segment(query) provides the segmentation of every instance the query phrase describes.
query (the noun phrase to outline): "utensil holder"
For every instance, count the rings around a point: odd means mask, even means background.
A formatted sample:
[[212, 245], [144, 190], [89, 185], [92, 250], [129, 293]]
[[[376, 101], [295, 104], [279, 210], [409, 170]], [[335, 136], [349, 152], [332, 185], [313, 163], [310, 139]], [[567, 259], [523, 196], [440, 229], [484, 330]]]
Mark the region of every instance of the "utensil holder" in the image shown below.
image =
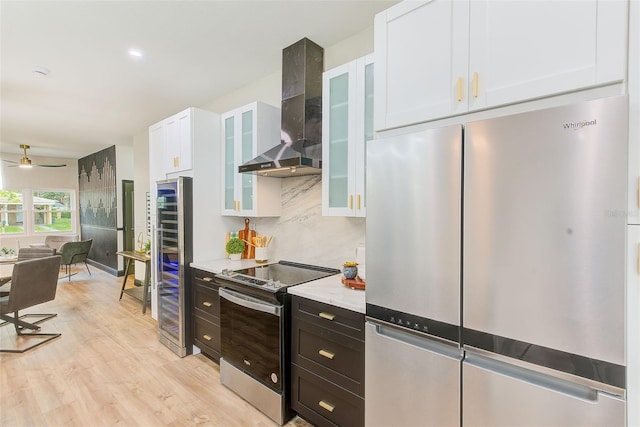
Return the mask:
[[264, 263], [268, 261], [268, 254], [267, 247], [256, 247], [255, 250], [255, 259], [256, 263]]

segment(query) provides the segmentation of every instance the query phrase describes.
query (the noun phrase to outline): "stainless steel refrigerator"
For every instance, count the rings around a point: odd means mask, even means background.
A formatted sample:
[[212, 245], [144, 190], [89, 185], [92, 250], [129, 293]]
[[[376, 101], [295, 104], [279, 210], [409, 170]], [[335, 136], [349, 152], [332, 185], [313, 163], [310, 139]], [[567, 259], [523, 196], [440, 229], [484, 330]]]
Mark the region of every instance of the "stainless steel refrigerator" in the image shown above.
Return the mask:
[[[431, 130], [369, 142], [367, 160], [367, 248], [366, 425], [548, 426], [625, 425], [625, 258], [627, 159], [627, 97], [615, 97]], [[449, 132], [461, 134], [459, 140], [449, 136]]]
[[367, 142], [367, 205], [366, 238], [367, 266], [365, 353], [365, 420], [366, 426], [439, 426], [458, 425], [460, 418], [460, 376], [462, 353], [460, 342], [460, 308], [462, 140], [462, 128], [460, 125]]
[[157, 182], [157, 251], [154, 255], [156, 260], [158, 284], [158, 316], [159, 340], [179, 356], [183, 357], [191, 352], [191, 334], [189, 309], [190, 305], [189, 265], [192, 260], [192, 177], [180, 177], [178, 178]]
[[604, 426], [625, 425], [625, 289], [628, 115], [626, 97], [615, 97], [507, 117], [470, 123], [465, 126], [463, 252], [463, 340], [466, 357], [463, 366], [463, 425], [600, 425]]

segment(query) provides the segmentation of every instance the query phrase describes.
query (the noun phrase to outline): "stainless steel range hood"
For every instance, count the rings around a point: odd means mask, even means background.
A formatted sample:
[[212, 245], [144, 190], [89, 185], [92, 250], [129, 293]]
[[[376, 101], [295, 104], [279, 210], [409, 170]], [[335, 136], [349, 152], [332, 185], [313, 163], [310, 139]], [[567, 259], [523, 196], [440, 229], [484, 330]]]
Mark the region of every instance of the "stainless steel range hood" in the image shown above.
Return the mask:
[[324, 49], [305, 37], [283, 50], [282, 69], [281, 143], [239, 167], [238, 171], [242, 173], [251, 173], [274, 177], [289, 177], [321, 173], [322, 155], [322, 74], [324, 70], [323, 61]]

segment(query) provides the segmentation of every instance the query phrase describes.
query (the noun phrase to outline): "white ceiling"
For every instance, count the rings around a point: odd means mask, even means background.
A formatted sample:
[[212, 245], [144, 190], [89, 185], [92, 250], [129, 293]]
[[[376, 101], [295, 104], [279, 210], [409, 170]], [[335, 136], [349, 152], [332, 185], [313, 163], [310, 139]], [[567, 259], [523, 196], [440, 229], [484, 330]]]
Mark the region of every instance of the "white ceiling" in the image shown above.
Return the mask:
[[[133, 136], [142, 132], [151, 124], [187, 107], [204, 105], [218, 97], [281, 69], [281, 50], [305, 36], [322, 46], [330, 46], [372, 25], [374, 15], [397, 1], [376, 0], [336, 1], [300, 0], [278, 1], [263, 0], [153, 1], [15, 1], [0, 0], [0, 152], [21, 154], [20, 144], [31, 144], [29, 155], [50, 157], [79, 158], [113, 145], [131, 145]], [[46, 78], [32, 72], [34, 66], [42, 66], [52, 70]], [[127, 54], [129, 48], [139, 48], [145, 56], [136, 60]]]

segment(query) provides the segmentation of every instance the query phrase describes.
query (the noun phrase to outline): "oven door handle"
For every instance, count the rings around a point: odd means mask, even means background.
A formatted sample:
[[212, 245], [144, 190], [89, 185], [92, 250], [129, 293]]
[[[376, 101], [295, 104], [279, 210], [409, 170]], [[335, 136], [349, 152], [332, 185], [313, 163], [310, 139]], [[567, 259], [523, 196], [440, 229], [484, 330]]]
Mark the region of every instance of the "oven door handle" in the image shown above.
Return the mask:
[[219, 288], [219, 296], [238, 305], [248, 308], [275, 315], [279, 318], [281, 314], [282, 306], [268, 303], [253, 297], [224, 288]]

